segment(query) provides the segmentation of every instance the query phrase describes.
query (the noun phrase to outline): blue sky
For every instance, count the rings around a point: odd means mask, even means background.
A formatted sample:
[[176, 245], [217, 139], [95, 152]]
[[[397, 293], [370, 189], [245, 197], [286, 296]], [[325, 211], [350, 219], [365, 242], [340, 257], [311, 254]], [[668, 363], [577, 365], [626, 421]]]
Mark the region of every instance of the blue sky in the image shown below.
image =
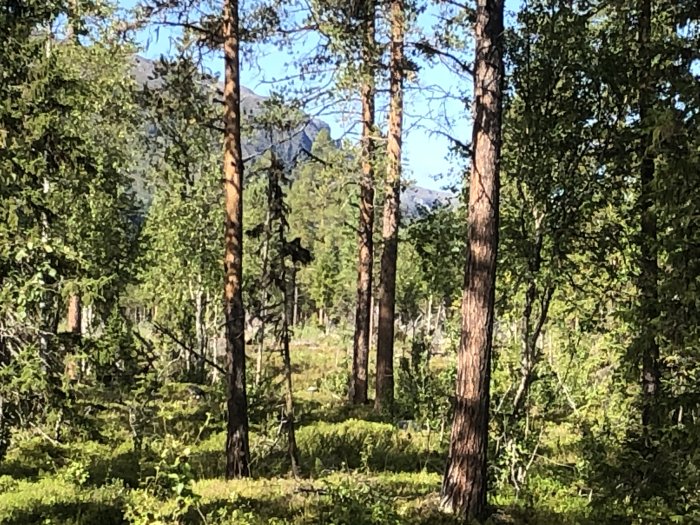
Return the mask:
[[[470, 110], [456, 97], [471, 93], [471, 79], [458, 76], [442, 64], [419, 63], [420, 69], [415, 80], [406, 82], [403, 157], [404, 177], [428, 188], [438, 189], [459, 183], [464, 171], [464, 162], [449, 155], [450, 141], [441, 133], [448, 133], [466, 143], [470, 138]], [[275, 90], [282, 90], [284, 85], [273, 80], [287, 77], [295, 71], [289, 65], [295, 52], [311, 50], [316, 42], [311, 37], [296, 43], [294, 50], [281, 50], [271, 46], [256, 46], [256, 64], [243, 63], [241, 69], [242, 83], [259, 94], [266, 95]], [[308, 107], [311, 113], [316, 114], [330, 125], [334, 138], [344, 137], [352, 141], [357, 139], [358, 127], [357, 104], [341, 103], [329, 108]], [[152, 29], [141, 32], [138, 38], [143, 54], [150, 58], [156, 58], [171, 51], [174, 32], [162, 27], [158, 32]], [[417, 20], [417, 26], [427, 32], [436, 24], [435, 10], [429, 10]], [[205, 60], [205, 65], [213, 74], [222, 75], [221, 59], [213, 54]], [[506, 0], [506, 10], [511, 12], [517, 8], [521, 0]], [[137, 4], [136, 0], [120, 0], [119, 6], [127, 10]], [[466, 57], [471, 56], [472, 43], [469, 42], [463, 51]], [[383, 125], [384, 114], [380, 111], [377, 116], [379, 125]]]

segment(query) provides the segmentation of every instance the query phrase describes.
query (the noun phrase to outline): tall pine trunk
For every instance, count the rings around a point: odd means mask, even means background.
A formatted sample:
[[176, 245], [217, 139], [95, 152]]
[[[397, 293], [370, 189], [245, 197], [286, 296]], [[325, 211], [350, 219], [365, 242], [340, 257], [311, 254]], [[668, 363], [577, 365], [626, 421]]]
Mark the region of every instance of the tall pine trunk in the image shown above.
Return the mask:
[[401, 161], [403, 110], [403, 79], [405, 12], [404, 0], [390, 0], [391, 30], [390, 63], [390, 102], [387, 143], [388, 166], [387, 170], [383, 216], [383, 247], [380, 271], [379, 312], [377, 349], [375, 410], [391, 410], [394, 399], [394, 377], [393, 372], [395, 297], [399, 223], [400, 218]]
[[374, 0], [368, 0], [365, 22], [363, 46], [363, 56], [364, 76], [361, 90], [362, 106], [362, 177], [360, 183], [360, 209], [358, 242], [359, 252], [357, 287], [357, 298], [353, 352], [353, 368], [349, 392], [350, 402], [357, 404], [367, 403], [368, 398], [368, 367], [370, 343], [372, 288], [373, 253], [374, 197], [374, 160], [375, 144], [373, 135], [375, 131], [375, 33], [376, 29]]
[[641, 217], [639, 251], [640, 255], [639, 268], [639, 286], [641, 297], [641, 308], [639, 341], [642, 364], [642, 388], [643, 396], [642, 423], [646, 427], [654, 423], [655, 399], [659, 390], [660, 374], [658, 365], [659, 357], [659, 347], [656, 338], [656, 320], [659, 314], [658, 293], [657, 220], [654, 210], [654, 190], [655, 164], [652, 149], [653, 141], [651, 124], [649, 120], [653, 102], [654, 92], [650, 70], [652, 66], [650, 58], [649, 47], [651, 35], [651, 0], [641, 0], [639, 4], [639, 27], [638, 31], [640, 84], [639, 89], [639, 124], [642, 134], [639, 148], [640, 170], [640, 193], [638, 203]]
[[[287, 279], [287, 268], [286, 257], [282, 257], [281, 264], [281, 273], [280, 277], [283, 302], [281, 336], [285, 391], [285, 401], [284, 418], [288, 439], [287, 443], [292, 473], [295, 478], [300, 475], [300, 463], [295, 434], [295, 416], [293, 392], [293, 383], [290, 350], [290, 339], [291, 297], [289, 283]], [[279, 221], [278, 233], [280, 245], [284, 251], [287, 245], [285, 230], [286, 226], [285, 220], [281, 217]]]
[[224, 295], [226, 338], [228, 398], [227, 403], [228, 415], [226, 450], [227, 461], [226, 476], [232, 478], [249, 476], [248, 422], [246, 389], [244, 323], [244, 313], [242, 297], [242, 265], [243, 219], [242, 215], [243, 177], [240, 124], [240, 99], [238, 17], [238, 0], [225, 0], [223, 8], [223, 29], [225, 70], [224, 95], [224, 171], [225, 219], [225, 280]]
[[441, 492], [441, 505], [444, 510], [469, 518], [481, 519], [486, 515], [487, 493], [487, 452], [490, 366], [494, 315], [495, 282], [498, 241], [499, 206], [499, 166], [500, 162], [503, 62], [502, 38], [503, 28], [503, 0], [478, 0], [475, 32], [476, 52], [474, 85], [475, 107], [472, 142], [473, 152], [469, 191], [468, 248], [462, 304], [462, 332], [458, 356], [456, 394], [449, 455]]

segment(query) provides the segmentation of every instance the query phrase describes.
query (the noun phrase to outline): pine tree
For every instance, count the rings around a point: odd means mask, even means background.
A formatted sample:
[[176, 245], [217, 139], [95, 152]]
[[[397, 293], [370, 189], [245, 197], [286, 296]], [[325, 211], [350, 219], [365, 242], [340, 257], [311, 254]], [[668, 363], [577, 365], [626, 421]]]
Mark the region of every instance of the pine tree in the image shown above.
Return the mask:
[[249, 476], [248, 424], [246, 384], [245, 343], [244, 331], [245, 319], [242, 296], [243, 228], [242, 198], [243, 194], [243, 162], [241, 146], [239, 51], [239, 6], [237, 0], [224, 0], [222, 21], [223, 27], [225, 77], [223, 94], [224, 100], [224, 157], [225, 233], [225, 273], [224, 304], [226, 328], [227, 375], [228, 389], [228, 418], [226, 447], [227, 463], [226, 473], [228, 478]]
[[361, 142], [362, 174], [360, 182], [360, 212], [358, 234], [359, 255], [357, 285], [357, 301], [355, 315], [355, 327], [353, 349], [353, 366], [349, 392], [351, 402], [358, 404], [366, 403], [368, 390], [368, 370], [371, 334], [370, 330], [372, 294], [372, 281], [374, 253], [373, 233], [374, 225], [374, 185], [375, 171], [374, 167], [375, 145], [375, 88], [376, 6], [374, 0], [366, 0], [362, 46], [363, 79], [360, 90], [362, 102], [362, 135]]
[[[89, 31], [78, 39], [60, 40], [64, 20], [71, 7], [62, 1], [6, 5], [0, 17], [0, 31], [8, 38], [0, 56], [3, 81], [0, 85], [0, 169], [3, 179], [0, 189], [0, 202], [5, 213], [0, 220], [0, 274], [4, 283], [0, 292], [0, 326], [2, 352], [0, 402], [0, 436], [5, 436], [5, 424], [22, 420], [26, 425], [36, 424], [36, 418], [58, 411], [59, 422], [63, 415], [62, 384], [65, 354], [77, 350], [72, 338], [59, 335], [59, 326], [66, 311], [63, 297], [85, 297], [105, 309], [115, 303], [130, 278], [130, 257], [135, 236], [134, 201], [130, 190], [137, 151], [130, 151], [135, 141], [133, 86], [128, 77], [127, 48], [115, 43], [114, 35], [106, 29], [101, 42]], [[110, 13], [86, 8], [78, 27], [86, 20], [99, 26], [109, 20]], [[74, 300], [73, 331], [78, 329], [79, 304]], [[35, 397], [23, 400], [19, 393], [30, 385]]]
[[393, 372], [396, 287], [396, 273], [398, 250], [400, 214], [401, 174], [401, 154], [403, 123], [403, 90], [404, 68], [405, 4], [403, 0], [392, 0], [390, 4], [391, 32], [389, 79], [390, 104], [387, 143], [387, 152], [388, 156], [382, 229], [383, 245], [380, 273], [379, 310], [377, 348], [375, 410], [391, 410], [394, 398], [394, 376]]
[[468, 249], [462, 305], [462, 331], [457, 364], [457, 386], [449, 454], [441, 492], [441, 508], [467, 518], [483, 519], [487, 510], [487, 454], [490, 376], [499, 216], [499, 174], [501, 139], [501, 116], [503, 73], [503, 16], [504, 6], [502, 0], [479, 0], [477, 5], [476, 40], [476, 62], [474, 82], [475, 108], [472, 145], [473, 153], [469, 190]]

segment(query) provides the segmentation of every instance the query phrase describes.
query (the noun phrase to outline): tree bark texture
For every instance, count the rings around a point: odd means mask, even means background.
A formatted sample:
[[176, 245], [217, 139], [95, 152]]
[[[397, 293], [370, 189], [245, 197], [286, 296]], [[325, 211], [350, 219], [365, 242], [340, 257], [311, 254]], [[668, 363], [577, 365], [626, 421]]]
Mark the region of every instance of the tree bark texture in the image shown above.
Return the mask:
[[458, 356], [456, 395], [449, 453], [441, 493], [441, 508], [465, 518], [484, 518], [487, 507], [487, 454], [490, 365], [494, 314], [495, 282], [498, 241], [499, 207], [499, 179], [503, 69], [503, 0], [478, 0], [475, 32], [476, 40], [476, 55], [474, 85], [475, 105], [472, 143], [473, 153], [469, 191], [468, 248], [462, 304], [462, 332]]
[[353, 367], [349, 393], [350, 402], [357, 404], [367, 403], [368, 398], [368, 367], [370, 342], [372, 289], [374, 205], [374, 161], [375, 143], [373, 135], [375, 131], [375, 67], [374, 63], [375, 33], [375, 0], [368, 0], [363, 47], [363, 56], [364, 76], [361, 90], [362, 106], [362, 177], [360, 183], [360, 209], [358, 239], [359, 260], [358, 264], [357, 297], [353, 351]]
[[224, 169], [225, 227], [225, 278], [224, 295], [228, 393], [227, 406], [228, 412], [226, 450], [227, 463], [226, 474], [229, 479], [250, 476], [249, 463], [248, 427], [244, 325], [244, 313], [242, 297], [242, 268], [243, 218], [242, 214], [243, 178], [240, 125], [240, 97], [238, 19], [238, 0], [225, 0], [223, 8], [223, 27], [225, 72], [224, 93]]
[[379, 309], [377, 349], [375, 410], [391, 410], [394, 399], [394, 376], [393, 372], [395, 297], [399, 223], [400, 218], [401, 159], [403, 112], [403, 71], [404, 53], [405, 7], [404, 0], [391, 0], [390, 5], [391, 29], [390, 60], [390, 101], [387, 146], [387, 156], [388, 160], [383, 217], [383, 247], [380, 271]]

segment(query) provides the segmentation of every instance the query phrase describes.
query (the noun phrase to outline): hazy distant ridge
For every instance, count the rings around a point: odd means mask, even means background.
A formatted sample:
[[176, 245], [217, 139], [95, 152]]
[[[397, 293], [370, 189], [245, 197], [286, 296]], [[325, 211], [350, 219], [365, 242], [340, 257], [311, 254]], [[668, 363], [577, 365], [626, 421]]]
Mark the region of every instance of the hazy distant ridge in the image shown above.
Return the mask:
[[[310, 151], [317, 136], [325, 129], [330, 135], [330, 126], [323, 120], [316, 118], [311, 118], [296, 130], [284, 133], [276, 133], [273, 137], [275, 151], [287, 166], [291, 166], [298, 158], [303, 157], [303, 151]], [[431, 207], [437, 204], [450, 202], [454, 200], [454, 195], [447, 192], [434, 190], [418, 186], [405, 189], [402, 195], [402, 211], [408, 215], [415, 215], [420, 207]], [[156, 88], [160, 86], [161, 82], [155, 75], [155, 62], [137, 55], [134, 60], [133, 74], [138, 84]], [[244, 138], [242, 145], [243, 154], [244, 158], [251, 158], [271, 148], [273, 143], [265, 133], [260, 132], [253, 138]], [[241, 85], [241, 106], [243, 119], [260, 111], [260, 106], [265, 97], [258, 95], [248, 88]]]

